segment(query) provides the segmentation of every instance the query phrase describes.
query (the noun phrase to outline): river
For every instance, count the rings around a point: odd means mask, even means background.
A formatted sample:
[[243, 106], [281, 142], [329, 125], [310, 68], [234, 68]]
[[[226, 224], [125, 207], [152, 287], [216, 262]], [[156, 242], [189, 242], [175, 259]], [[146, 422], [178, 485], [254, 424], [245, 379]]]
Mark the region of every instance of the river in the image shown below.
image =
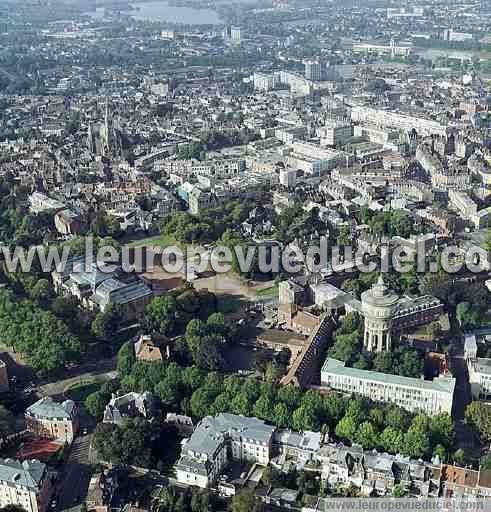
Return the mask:
[[[159, 21], [180, 24], [202, 24], [219, 25], [223, 23], [220, 19], [217, 12], [210, 9], [198, 9], [187, 7], [181, 7], [171, 6], [165, 1], [152, 1], [148, 2], [135, 3], [133, 6], [139, 10], [127, 12], [134, 18], [138, 20], [151, 21]], [[104, 18], [104, 8], [97, 8], [96, 11], [85, 13], [95, 18]]]

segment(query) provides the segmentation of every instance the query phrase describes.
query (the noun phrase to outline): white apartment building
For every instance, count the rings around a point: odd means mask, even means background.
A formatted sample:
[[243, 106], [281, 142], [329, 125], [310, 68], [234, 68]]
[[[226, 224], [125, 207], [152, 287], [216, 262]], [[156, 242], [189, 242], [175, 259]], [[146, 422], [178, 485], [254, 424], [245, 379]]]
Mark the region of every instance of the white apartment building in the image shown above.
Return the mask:
[[225, 413], [221, 413], [215, 417], [207, 416], [199, 423], [191, 437], [183, 444], [181, 457], [175, 467], [176, 477], [179, 483], [205, 488], [210, 487], [217, 479], [230, 460], [248, 461], [266, 465], [270, 462], [274, 427], [265, 424], [262, 420]]
[[449, 190], [450, 205], [459, 213], [461, 217], [469, 221], [473, 225], [475, 229], [480, 229], [489, 225], [490, 217], [490, 213], [489, 209], [478, 210], [478, 205], [466, 192], [455, 190]]
[[243, 158], [223, 158], [204, 161], [194, 160], [195, 159], [181, 161], [177, 160], [169, 160], [164, 164], [163, 169], [170, 175], [176, 175], [184, 179], [188, 179], [194, 177], [202, 176], [219, 179], [229, 178], [237, 175], [245, 171], [246, 167], [246, 160]]
[[10, 459], [0, 459], [0, 508], [10, 505], [16, 505], [20, 506], [27, 512], [43, 512], [47, 510], [52, 490], [52, 484], [48, 468], [45, 464], [37, 460], [31, 460], [22, 462]]
[[438, 122], [433, 120], [381, 109], [362, 106], [353, 106], [351, 110], [351, 121], [370, 124], [381, 127], [391, 127], [410, 131], [414, 128], [419, 135], [426, 136], [433, 134], [446, 135], [446, 127]]
[[445, 29], [442, 34], [444, 40], [456, 42], [461, 42], [468, 41], [473, 39], [473, 37], [472, 33], [461, 32], [455, 31], [452, 29]]
[[323, 127], [318, 128], [317, 134], [321, 139], [321, 146], [335, 146], [345, 144], [353, 135], [353, 126], [349, 120], [328, 119]]
[[471, 390], [473, 398], [487, 401], [491, 399], [491, 359], [487, 358], [477, 358], [473, 359], [468, 359], [467, 363], [469, 378], [469, 382], [471, 386]]
[[430, 415], [446, 412], [451, 415], [455, 383], [455, 379], [448, 377], [439, 377], [430, 382], [422, 379], [404, 377], [346, 367], [345, 363], [331, 358], [327, 358], [321, 370], [321, 381], [323, 385], [342, 392], [359, 394], [377, 402], [392, 403], [412, 412], [423, 412]]
[[448, 194], [449, 194], [450, 203], [458, 212], [461, 216], [467, 219], [471, 218], [473, 215], [477, 214], [478, 208], [477, 203], [473, 200], [469, 196], [466, 192], [454, 190], [450, 190]]
[[253, 76], [254, 89], [259, 91], [266, 92], [273, 90], [278, 86], [279, 82], [279, 78], [277, 74], [273, 73], [269, 74], [256, 72]]
[[354, 157], [347, 153], [322, 147], [316, 144], [306, 142], [295, 141], [291, 145], [293, 152], [288, 158], [288, 164], [293, 168], [301, 169], [306, 174], [314, 176], [319, 176], [337, 167], [348, 167], [352, 165]]
[[470, 334], [465, 336], [464, 345], [464, 356], [467, 364], [469, 379], [472, 395], [474, 399], [487, 401], [491, 399], [491, 359], [487, 358], [478, 358], [477, 355], [478, 349], [477, 342], [477, 338], [475, 334]]
[[405, 179], [393, 185], [393, 191], [406, 198], [421, 202], [425, 202], [432, 203], [434, 199], [434, 194], [432, 188], [429, 186], [420, 182], [413, 180]]
[[396, 44], [394, 40], [390, 40], [389, 44], [380, 44], [368, 42], [357, 43], [353, 44], [353, 52], [358, 53], [375, 53], [379, 55], [390, 55], [393, 57], [397, 56], [401, 56], [405, 57], [409, 56], [412, 50], [412, 46], [405, 44]]

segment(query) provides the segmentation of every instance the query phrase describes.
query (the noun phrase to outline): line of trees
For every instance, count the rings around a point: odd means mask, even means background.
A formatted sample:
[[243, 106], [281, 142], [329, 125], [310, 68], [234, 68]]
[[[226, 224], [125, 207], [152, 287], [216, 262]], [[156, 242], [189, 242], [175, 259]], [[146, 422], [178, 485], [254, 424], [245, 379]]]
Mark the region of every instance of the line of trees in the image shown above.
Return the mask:
[[448, 459], [453, 446], [454, 426], [451, 417], [445, 413], [429, 417], [423, 414], [413, 415], [393, 405], [374, 404], [370, 400], [358, 397], [347, 398], [334, 393], [324, 396], [313, 390], [304, 392], [292, 386], [281, 387], [249, 378], [245, 379], [237, 376], [224, 376], [216, 372], [208, 373], [194, 366], [184, 368], [174, 363], [154, 363], [134, 362], [127, 346], [122, 348], [118, 357], [118, 369], [120, 373], [122, 389], [126, 391], [152, 391], [161, 399], [164, 409], [189, 415], [197, 419], [224, 412], [260, 418], [280, 428], [290, 428], [297, 431], [318, 431], [329, 432], [341, 441], [360, 444], [365, 449], [377, 448], [392, 453], [402, 453], [407, 456], [428, 458], [437, 454], [444, 460]]

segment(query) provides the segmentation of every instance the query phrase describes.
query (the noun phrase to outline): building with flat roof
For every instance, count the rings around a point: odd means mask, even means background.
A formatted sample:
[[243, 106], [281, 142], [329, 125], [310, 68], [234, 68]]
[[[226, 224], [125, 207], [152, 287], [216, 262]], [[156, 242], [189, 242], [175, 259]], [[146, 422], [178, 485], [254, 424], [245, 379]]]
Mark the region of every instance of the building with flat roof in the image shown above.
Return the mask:
[[318, 81], [322, 80], [322, 63], [316, 60], [308, 60], [304, 62], [305, 70], [305, 79], [312, 81]]
[[446, 412], [451, 415], [455, 385], [455, 378], [441, 376], [431, 381], [357, 369], [345, 366], [344, 362], [333, 359], [327, 358], [321, 370], [321, 385], [346, 393], [355, 393], [367, 397], [374, 401], [392, 403], [411, 412], [423, 412], [430, 415]]
[[351, 110], [351, 119], [355, 122], [366, 123], [370, 125], [374, 125], [380, 127], [390, 127], [410, 131], [414, 129], [421, 135], [433, 135], [431, 134], [445, 135], [447, 130], [446, 127], [437, 121], [413, 115], [364, 106], [353, 106]]

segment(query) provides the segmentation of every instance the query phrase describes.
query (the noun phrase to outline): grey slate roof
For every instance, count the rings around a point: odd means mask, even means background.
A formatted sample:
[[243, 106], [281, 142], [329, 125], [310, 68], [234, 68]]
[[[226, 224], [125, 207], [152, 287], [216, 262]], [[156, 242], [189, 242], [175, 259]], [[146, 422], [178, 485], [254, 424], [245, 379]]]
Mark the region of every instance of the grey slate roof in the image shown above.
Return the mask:
[[222, 413], [214, 417], [207, 416], [200, 422], [185, 447], [186, 451], [191, 451], [206, 454], [211, 457], [227, 436], [233, 439], [247, 439], [250, 443], [265, 444], [269, 444], [273, 434], [274, 430], [273, 426], [266, 425], [264, 421], [254, 418], [226, 413]]
[[94, 262], [86, 271], [84, 268], [84, 263], [74, 265], [73, 271], [70, 275], [70, 279], [78, 284], [78, 285], [83, 286], [83, 285], [88, 286], [94, 291], [98, 285], [114, 276], [114, 272], [104, 272], [100, 269], [98, 264]]
[[10, 483], [11, 485], [22, 486], [26, 487], [34, 491], [38, 491], [41, 482], [47, 470], [47, 466], [43, 463], [37, 460], [25, 461], [21, 462], [13, 459], [0, 459], [0, 481]]
[[60, 419], [73, 419], [74, 412], [76, 407], [74, 402], [71, 400], [67, 400], [61, 403], [55, 401], [50, 397], [43, 397], [26, 409], [26, 415], [33, 416], [37, 418], [47, 419], [51, 419], [55, 418]]

